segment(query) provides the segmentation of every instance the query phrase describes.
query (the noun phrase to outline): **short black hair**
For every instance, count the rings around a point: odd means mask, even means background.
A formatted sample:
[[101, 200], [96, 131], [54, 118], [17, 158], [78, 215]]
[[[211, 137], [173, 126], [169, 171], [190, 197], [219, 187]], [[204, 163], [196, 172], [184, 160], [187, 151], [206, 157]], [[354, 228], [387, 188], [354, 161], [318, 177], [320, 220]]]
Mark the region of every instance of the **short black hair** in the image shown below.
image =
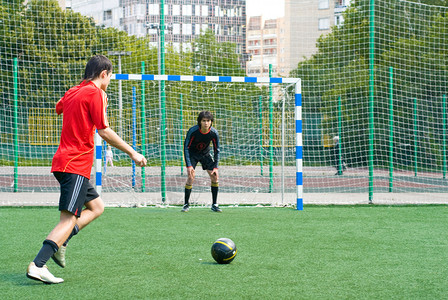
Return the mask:
[[207, 119], [211, 120], [212, 124], [214, 122], [214, 118], [213, 114], [209, 111], [201, 111], [198, 116], [197, 121], [199, 126], [201, 126], [201, 123], [202, 119]]
[[111, 62], [106, 56], [102, 55], [96, 55], [91, 58], [90, 59], [86, 65], [84, 74], [83, 81], [90, 81], [95, 79], [100, 76], [101, 72], [107, 69], [108, 73], [112, 71], [112, 64]]

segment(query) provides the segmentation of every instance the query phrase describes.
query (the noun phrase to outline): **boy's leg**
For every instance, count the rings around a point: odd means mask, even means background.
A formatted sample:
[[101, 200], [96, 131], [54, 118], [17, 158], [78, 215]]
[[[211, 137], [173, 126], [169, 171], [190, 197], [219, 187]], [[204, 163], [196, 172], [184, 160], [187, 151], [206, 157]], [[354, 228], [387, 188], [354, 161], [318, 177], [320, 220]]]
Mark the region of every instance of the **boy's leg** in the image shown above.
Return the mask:
[[195, 168], [198, 162], [195, 156], [191, 157], [192, 166], [188, 167], [187, 168], [187, 178], [184, 191], [184, 204], [182, 209], [181, 212], [188, 212], [189, 210], [189, 201], [195, 176]]
[[192, 189], [192, 185], [194, 181], [194, 170], [192, 167], [190, 171], [187, 170], [188, 174], [188, 177], [185, 185], [184, 194], [184, 203], [183, 207], [181, 211], [184, 212], [188, 212], [189, 210], [189, 201]]
[[217, 204], [217, 198], [219, 186], [219, 183], [217, 182], [211, 182], [212, 201], [212, 204], [215, 205]]
[[101, 198], [99, 196], [95, 199], [85, 203], [85, 208], [82, 212], [80, 217], [77, 219], [76, 224], [79, 228], [79, 230], [83, 229], [85, 227], [90, 223], [101, 215], [104, 211], [104, 204]]
[[67, 211], [61, 211], [60, 221], [50, 233], [45, 240], [41, 249], [38, 254], [34, 260], [35, 265], [40, 268], [47, 262], [54, 253], [58, 251], [59, 248], [68, 237], [70, 234], [74, 226], [75, 226], [76, 218], [73, 214]]
[[[65, 254], [67, 243], [73, 235], [77, 234], [79, 230], [79, 229], [76, 224], [76, 218], [73, 214], [73, 216], [75, 219], [75, 223], [69, 235], [61, 245], [58, 244], [58, 248], [51, 256], [51, 257], [55, 263], [59, 265], [60, 267], [64, 268], [66, 264], [65, 259]], [[61, 218], [62, 220], [62, 215], [64, 212], [66, 213], [70, 213], [66, 211], [61, 211]], [[55, 237], [50, 237], [51, 233], [50, 233], [49, 237], [46, 238], [53, 238]]]
[[184, 204], [187, 205], [189, 204], [189, 201], [195, 176], [195, 171], [193, 167], [189, 167], [191, 168], [187, 168], [187, 173], [188, 175], [187, 180], [185, 186], [185, 193]]
[[61, 211], [60, 220], [54, 229], [50, 233], [45, 240], [41, 249], [35, 258], [33, 262], [31, 262], [27, 269], [27, 276], [31, 279], [41, 281], [45, 283], [61, 283], [65, 280], [56, 277], [51, 274], [46, 266], [47, 261], [57, 252], [62, 244], [68, 237], [74, 226], [75, 226], [76, 218], [73, 214], [67, 211]]
[[[96, 191], [86, 178], [82, 178], [82, 176], [71, 174], [55, 173], [55, 176], [61, 184], [61, 192], [60, 209], [61, 211], [68, 210], [77, 217], [75, 225], [69, 235], [59, 247], [58, 251], [52, 255], [53, 260], [60, 266], [64, 268], [65, 266], [65, 253], [68, 241], [88, 224], [104, 212], [104, 204]], [[70, 199], [69, 205], [67, 205], [67, 199]], [[72, 203], [74, 199], [76, 199], [76, 203]], [[73, 185], [74, 181], [78, 184]], [[72, 197], [77, 194], [76, 198]], [[86, 208], [83, 210], [83, 205]]]
[[207, 170], [207, 174], [208, 173], [211, 180], [211, 186], [212, 198], [213, 204], [217, 204], [217, 198], [219, 185], [218, 181], [218, 177], [216, 173], [213, 173], [213, 170]]
[[76, 223], [72, 231], [68, 237], [62, 245], [57, 252], [52, 255], [52, 259], [61, 267], [64, 268], [66, 264], [65, 259], [65, 254], [67, 245], [70, 239], [91, 222], [102, 214], [104, 210], [104, 204], [100, 197], [99, 197], [86, 203], [85, 204], [86, 208], [81, 212], [81, 216], [76, 220]]
[[192, 185], [187, 184], [185, 185], [184, 196], [185, 194], [184, 201], [184, 205], [189, 205], [189, 201], [192, 189]]
[[102, 200], [96, 191], [88, 181], [86, 184], [86, 190], [83, 203], [85, 207], [84, 209], [78, 209], [82, 212], [78, 216], [76, 223], [71, 233], [67, 239], [63, 244], [63, 247], [67, 245], [68, 241], [82, 229], [95, 219], [101, 215], [104, 211], [104, 204]]
[[221, 212], [221, 209], [218, 207], [217, 202], [218, 191], [219, 189], [218, 177], [215, 172], [214, 174], [213, 171], [214, 170], [207, 170], [211, 180], [211, 184], [212, 202], [212, 210], [216, 212]]

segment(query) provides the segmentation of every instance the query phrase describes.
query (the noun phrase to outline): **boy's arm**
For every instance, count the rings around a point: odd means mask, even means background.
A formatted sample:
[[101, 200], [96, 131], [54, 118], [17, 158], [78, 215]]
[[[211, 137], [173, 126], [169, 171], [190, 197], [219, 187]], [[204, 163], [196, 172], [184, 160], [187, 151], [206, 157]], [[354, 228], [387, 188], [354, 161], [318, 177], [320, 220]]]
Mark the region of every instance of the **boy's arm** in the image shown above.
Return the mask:
[[218, 168], [219, 156], [220, 149], [219, 148], [219, 136], [217, 132], [216, 131], [216, 136], [214, 140], [213, 138], [213, 142], [214, 158], [214, 163], [215, 161], [214, 168], [216, 169]]
[[191, 162], [190, 157], [189, 146], [191, 139], [191, 132], [190, 129], [187, 133], [184, 143], [184, 156], [187, 169], [189, 167], [191, 167]]
[[64, 98], [61, 98], [56, 104], [56, 112], [59, 116], [62, 112], [63, 114], [63, 106], [62, 99]]
[[142, 155], [137, 152], [129, 145], [120, 138], [111, 128], [107, 127], [103, 129], [98, 129], [98, 132], [101, 137], [108, 143], [112, 146], [128, 154], [133, 161], [139, 166], [142, 167], [146, 166], [147, 162], [146, 158]]

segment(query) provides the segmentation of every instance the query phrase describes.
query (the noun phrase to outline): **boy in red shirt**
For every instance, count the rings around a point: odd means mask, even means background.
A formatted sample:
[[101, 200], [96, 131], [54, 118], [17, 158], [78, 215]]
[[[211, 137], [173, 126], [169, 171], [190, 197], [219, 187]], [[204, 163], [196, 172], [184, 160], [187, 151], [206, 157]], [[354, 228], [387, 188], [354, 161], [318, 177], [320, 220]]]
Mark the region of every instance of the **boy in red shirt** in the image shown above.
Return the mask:
[[105, 92], [110, 82], [112, 71], [112, 64], [109, 59], [102, 55], [98, 55], [91, 58], [86, 66], [83, 80], [79, 85], [69, 89], [56, 105], [56, 112], [59, 114], [63, 113], [63, 123], [59, 148], [53, 158], [51, 171], [59, 182], [61, 187], [61, 193], [59, 201], [60, 220], [44, 241], [41, 249], [34, 260], [27, 268], [27, 277], [46, 283], [61, 283], [64, 279], [53, 276], [47, 268], [46, 263], [51, 257], [60, 267], [65, 267], [65, 251], [68, 240], [91, 222], [102, 214], [104, 210], [104, 203], [95, 190], [89, 182], [94, 156], [94, 133], [96, 128], [99, 134], [106, 142], [129, 155], [138, 166], [145, 167], [147, 162], [145, 158], [126, 143], [110, 128], [106, 117], [107, 97]]

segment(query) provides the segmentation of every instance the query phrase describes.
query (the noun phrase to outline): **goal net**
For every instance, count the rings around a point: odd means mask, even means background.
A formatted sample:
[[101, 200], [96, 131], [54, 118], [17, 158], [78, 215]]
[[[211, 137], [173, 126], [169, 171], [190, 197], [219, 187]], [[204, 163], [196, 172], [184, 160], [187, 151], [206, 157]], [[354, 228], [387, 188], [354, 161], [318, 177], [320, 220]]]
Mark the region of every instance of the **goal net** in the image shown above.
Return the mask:
[[[325, 26], [322, 9], [317, 14], [309, 13], [297, 21], [301, 31], [297, 36], [296, 48], [310, 44], [313, 20], [319, 19], [319, 29], [330, 31], [318, 38], [312, 55], [307, 55], [298, 62], [298, 67], [291, 72], [291, 77], [301, 77], [303, 82], [304, 156], [304, 175], [305, 203], [322, 203], [329, 199], [337, 203], [445, 203], [448, 186], [446, 175], [447, 161], [446, 142], [446, 112], [448, 45], [448, 10], [444, 1], [405, 1], [385, 0], [358, 1], [337, 1], [328, 8], [336, 13], [335, 25], [330, 28]], [[286, 1], [286, 14], [293, 9], [291, 2]]]
[[[243, 1], [210, 1], [217, 5], [208, 5], [188, 0], [151, 2], [148, 6], [144, 0], [120, 1], [124, 28], [113, 27], [115, 8], [109, 8], [100, 16], [89, 17], [71, 10], [61, 9], [56, 0], [14, 0], [0, 2], [0, 205], [57, 205], [60, 186], [50, 173], [51, 160], [58, 146], [62, 119], [54, 113], [55, 102], [71, 87], [79, 83], [87, 60], [95, 54], [104, 54], [113, 61], [114, 73], [133, 77], [112, 80], [107, 92], [109, 100], [108, 117], [112, 128], [127, 142], [146, 154], [150, 164], [144, 169], [134, 168], [128, 156], [113, 149], [113, 166], [105, 164], [107, 145], [101, 142], [101, 168], [92, 167], [92, 185], [101, 176], [100, 186], [107, 205], [181, 204], [186, 177], [182, 146], [187, 130], [194, 125], [200, 110], [209, 110], [215, 114], [215, 124], [221, 139], [220, 184], [218, 202], [231, 205], [252, 204], [295, 205], [301, 179], [296, 168], [297, 137], [303, 138], [303, 181], [304, 203], [446, 203], [447, 183], [447, 122], [448, 10], [444, 1], [401, 1], [389, 0], [321, 1], [303, 9], [297, 1], [286, 1], [284, 21], [264, 23], [270, 38], [263, 38], [256, 22], [245, 27]], [[191, 76], [238, 78], [269, 72], [267, 61], [278, 61], [271, 69], [272, 78], [302, 78], [303, 109], [296, 110], [294, 85], [283, 82], [261, 82], [149, 80], [146, 74], [187, 74]], [[197, 178], [193, 187], [192, 199], [196, 205], [210, 205], [211, 195], [208, 175], [198, 166]], [[303, 118], [303, 134], [296, 131], [297, 113]], [[219, 24], [211, 22], [227, 18]], [[97, 25], [100, 20], [107, 25]]]
[[[135, 191], [143, 194], [133, 196], [154, 203], [183, 204], [185, 183], [187, 178], [184, 159], [184, 143], [188, 129], [196, 124], [199, 111], [210, 110], [215, 118], [213, 125], [218, 131], [220, 148], [219, 161], [219, 203], [233, 205], [249, 204], [296, 205], [298, 196], [296, 154], [296, 117], [300, 119], [300, 112], [295, 116], [296, 98], [300, 96], [300, 80], [292, 78], [267, 78], [224, 76], [159, 75], [115, 74], [112, 79], [123, 81], [124, 90], [133, 91], [134, 103], [139, 102], [133, 114], [139, 116], [136, 126], [127, 122], [135, 139], [132, 143], [138, 146], [148, 159], [150, 167], [143, 169], [137, 173], [138, 181], [132, 183]], [[198, 164], [190, 201], [191, 205], [211, 205], [210, 177]], [[130, 170], [126, 168], [107, 167], [104, 178], [103, 192], [119, 193], [121, 188], [126, 190], [131, 183]], [[122, 155], [123, 159], [129, 159]]]

